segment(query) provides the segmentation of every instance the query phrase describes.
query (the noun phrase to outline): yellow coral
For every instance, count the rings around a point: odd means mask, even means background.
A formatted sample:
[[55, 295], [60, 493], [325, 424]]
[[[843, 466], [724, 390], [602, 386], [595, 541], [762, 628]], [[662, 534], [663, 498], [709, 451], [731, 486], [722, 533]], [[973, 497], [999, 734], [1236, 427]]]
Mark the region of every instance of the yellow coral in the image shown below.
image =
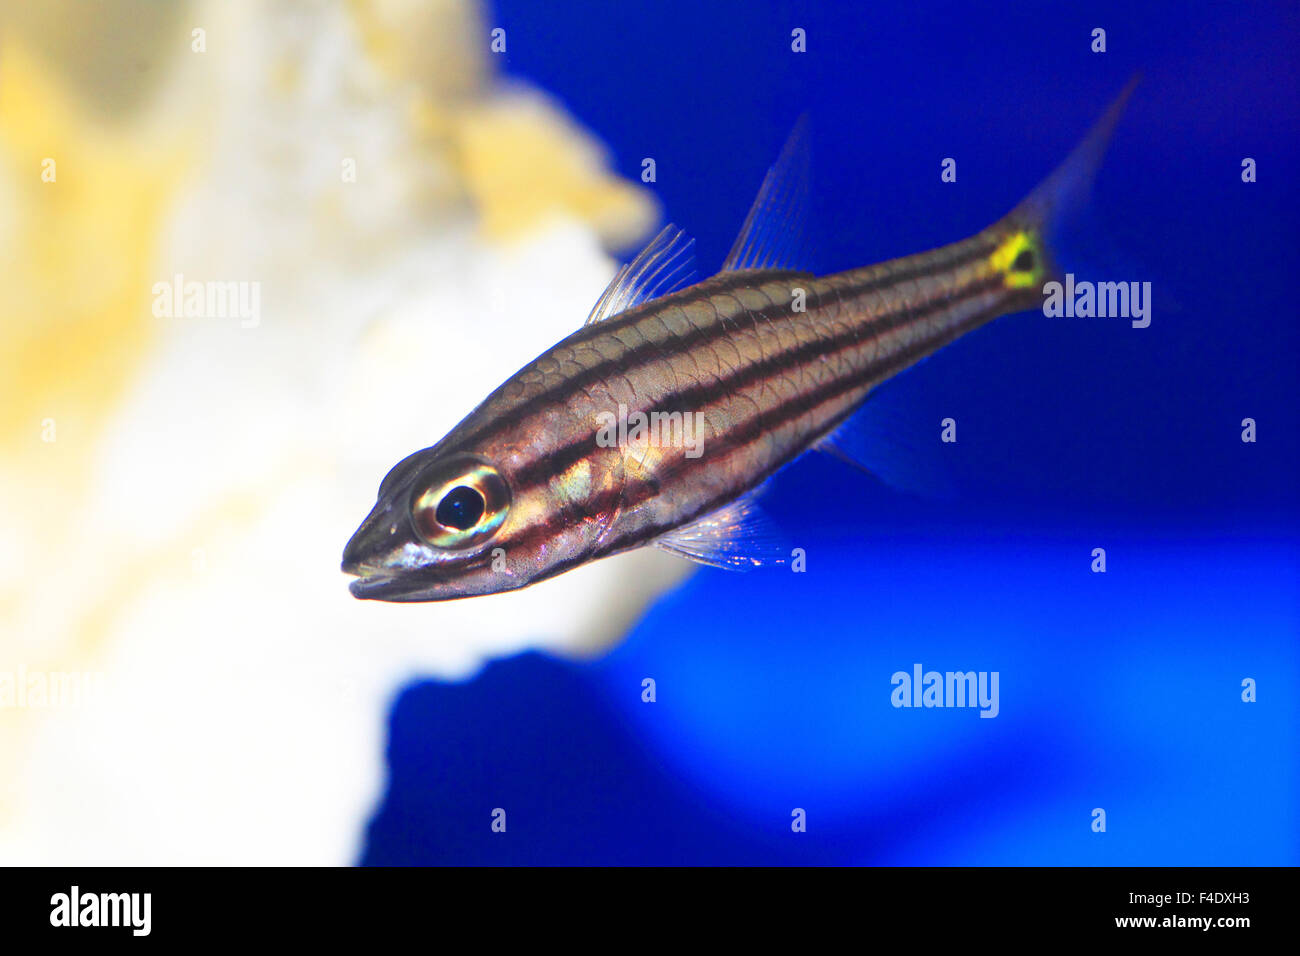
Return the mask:
[[[4, 321], [0, 325], [0, 450], [7, 456], [80, 454], [137, 366], [150, 335], [149, 291], [156, 236], [182, 166], [177, 150], [164, 151], [130, 132], [112, 130], [87, 113], [11, 38], [0, 51], [0, 166], [8, 190], [0, 195], [0, 217], [5, 255], [0, 256], [0, 288], [4, 288]], [[61, 440], [42, 450], [41, 427], [45, 419], [54, 419]]]
[[604, 161], [594, 144], [556, 122], [556, 115], [538, 98], [519, 95], [499, 98], [489, 105], [461, 114], [454, 125], [460, 172], [469, 189], [484, 232], [493, 239], [509, 239], [531, 231], [548, 219], [564, 213], [592, 225], [607, 245], [623, 248], [638, 240], [651, 228], [658, 213], [652, 200], [640, 189], [603, 171]]

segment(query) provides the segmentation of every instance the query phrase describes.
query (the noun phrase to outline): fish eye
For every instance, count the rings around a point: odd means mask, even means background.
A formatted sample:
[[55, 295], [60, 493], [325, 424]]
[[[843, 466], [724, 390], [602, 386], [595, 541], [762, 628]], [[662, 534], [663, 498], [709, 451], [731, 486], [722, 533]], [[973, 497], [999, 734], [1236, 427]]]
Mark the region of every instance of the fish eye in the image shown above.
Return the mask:
[[475, 459], [462, 458], [441, 465], [418, 484], [411, 505], [412, 523], [422, 539], [431, 546], [443, 549], [462, 549], [481, 543], [491, 537], [503, 522], [510, 505], [509, 487], [496, 469], [488, 463]]
[[442, 526], [464, 531], [473, 528], [480, 520], [486, 509], [486, 503], [482, 494], [475, 489], [460, 484], [448, 492], [439, 503], [435, 513], [435, 519]]

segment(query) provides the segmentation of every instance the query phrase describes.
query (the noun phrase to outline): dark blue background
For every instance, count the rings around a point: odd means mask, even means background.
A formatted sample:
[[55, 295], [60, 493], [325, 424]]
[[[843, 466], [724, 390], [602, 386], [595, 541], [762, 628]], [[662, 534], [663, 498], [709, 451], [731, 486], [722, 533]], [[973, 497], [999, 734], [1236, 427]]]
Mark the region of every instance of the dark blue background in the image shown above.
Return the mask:
[[[702, 273], [718, 267], [796, 115], [808, 110], [815, 130], [811, 270], [840, 270], [956, 240], [998, 218], [1060, 161], [1133, 72], [1144, 75], [1102, 170], [1076, 272], [1153, 282], [1153, 322], [1141, 331], [1118, 319], [1049, 319], [1030, 313], [1004, 319], [957, 343], [881, 390], [876, 413], [903, 436], [934, 438], [942, 416], [957, 418], [959, 443], [941, 448], [957, 497], [941, 501], [898, 493], [822, 456], [808, 456], [779, 475], [769, 499], [772, 514], [809, 556], [806, 574], [701, 572], [658, 604], [620, 647], [591, 665], [530, 654], [495, 663], [466, 685], [419, 683], [400, 694], [391, 717], [391, 787], [370, 828], [364, 863], [970, 863], [1295, 864], [1300, 856], [1298, 801], [1297, 321], [1297, 70], [1300, 18], [1293, 4], [943, 4], [622, 2], [546, 4], [501, 0], [488, 19], [508, 31], [507, 72], [549, 90], [610, 145], [617, 169], [636, 180], [644, 157], [655, 157], [665, 216], [694, 234]], [[932, 669], [999, 671], [1002, 714], [891, 708], [889, 675], [919, 662]], [[958, 183], [940, 183], [939, 160], [957, 158]], [[1092, 548], [1107, 548], [1107, 574], [1089, 572]], [[1090, 30], [1107, 29], [1108, 53], [1090, 53]], [[492, 808], [507, 809], [508, 833], [489, 832]], [[1240, 161], [1258, 160], [1259, 182], [1241, 183]], [[1240, 421], [1257, 419], [1258, 443], [1241, 443]], [[808, 833], [790, 832], [793, 807], [808, 811]], [[808, 53], [790, 52], [792, 28], [807, 30]], [[1239, 701], [1244, 677], [1258, 681], [1258, 703]], [[1107, 809], [1107, 833], [1090, 832], [1092, 808]], [[657, 680], [658, 702], [640, 701], [642, 678]]]

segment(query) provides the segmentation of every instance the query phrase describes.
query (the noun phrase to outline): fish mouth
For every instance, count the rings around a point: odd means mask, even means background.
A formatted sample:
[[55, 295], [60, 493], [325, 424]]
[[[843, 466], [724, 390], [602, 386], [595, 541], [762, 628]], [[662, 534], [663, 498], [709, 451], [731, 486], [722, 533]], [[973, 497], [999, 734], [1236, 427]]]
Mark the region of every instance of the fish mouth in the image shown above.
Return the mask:
[[381, 503], [375, 507], [348, 541], [343, 551], [341, 566], [342, 571], [357, 578], [348, 585], [353, 596], [360, 599], [385, 600], [400, 600], [415, 587], [409, 578], [394, 571], [388, 561], [398, 529], [390, 520], [388, 507]]
[[393, 601], [412, 600], [414, 591], [421, 590], [421, 586], [408, 580], [403, 580], [391, 574], [381, 573], [364, 574], [364, 572], [351, 570], [345, 566], [344, 569], [347, 573], [364, 575], [349, 583], [349, 591], [356, 598], [364, 600], [372, 600]]
[[394, 521], [392, 505], [381, 501], [371, 512], [345, 545], [341, 565], [342, 571], [357, 578], [349, 583], [349, 591], [356, 599], [395, 602], [439, 602], [472, 596], [478, 592], [461, 582], [456, 568], [416, 564], [411, 556], [402, 554], [411, 535], [401, 521]]
[[354, 597], [361, 599], [384, 600], [402, 600], [403, 596], [420, 586], [411, 580], [409, 576], [393, 569], [386, 559], [388, 551], [388, 535], [382, 527], [368, 519], [346, 544], [342, 557], [341, 570], [346, 574], [354, 576], [356, 580], [349, 582], [349, 590]]
[[403, 603], [423, 603], [444, 602], [475, 596], [470, 592], [444, 587], [445, 580], [431, 578], [422, 574], [414, 576], [389, 572], [376, 572], [361, 577], [349, 583], [349, 591], [356, 599]]
[[342, 571], [357, 578], [349, 583], [349, 591], [356, 599], [395, 602], [426, 602], [446, 600], [464, 595], [450, 588], [443, 594], [447, 575], [429, 567], [414, 568], [394, 563], [396, 551], [404, 539], [402, 524], [393, 521], [391, 506], [381, 503], [370, 514], [345, 545], [341, 565]]

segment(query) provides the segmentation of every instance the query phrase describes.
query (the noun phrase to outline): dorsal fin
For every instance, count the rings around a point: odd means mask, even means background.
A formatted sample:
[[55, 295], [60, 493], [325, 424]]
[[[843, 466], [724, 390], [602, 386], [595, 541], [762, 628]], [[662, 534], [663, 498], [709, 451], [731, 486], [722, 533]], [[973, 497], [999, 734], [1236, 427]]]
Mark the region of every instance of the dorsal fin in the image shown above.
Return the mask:
[[809, 194], [810, 156], [807, 115], [803, 114], [797, 121], [776, 163], [770, 169], [735, 242], [723, 265], [723, 271], [766, 268], [795, 269], [805, 268], [807, 264], [795, 261], [802, 255]]
[[621, 267], [593, 308], [586, 321], [587, 325], [599, 322], [643, 303], [681, 288], [695, 275], [693, 248], [694, 240], [670, 223], [630, 262]]

